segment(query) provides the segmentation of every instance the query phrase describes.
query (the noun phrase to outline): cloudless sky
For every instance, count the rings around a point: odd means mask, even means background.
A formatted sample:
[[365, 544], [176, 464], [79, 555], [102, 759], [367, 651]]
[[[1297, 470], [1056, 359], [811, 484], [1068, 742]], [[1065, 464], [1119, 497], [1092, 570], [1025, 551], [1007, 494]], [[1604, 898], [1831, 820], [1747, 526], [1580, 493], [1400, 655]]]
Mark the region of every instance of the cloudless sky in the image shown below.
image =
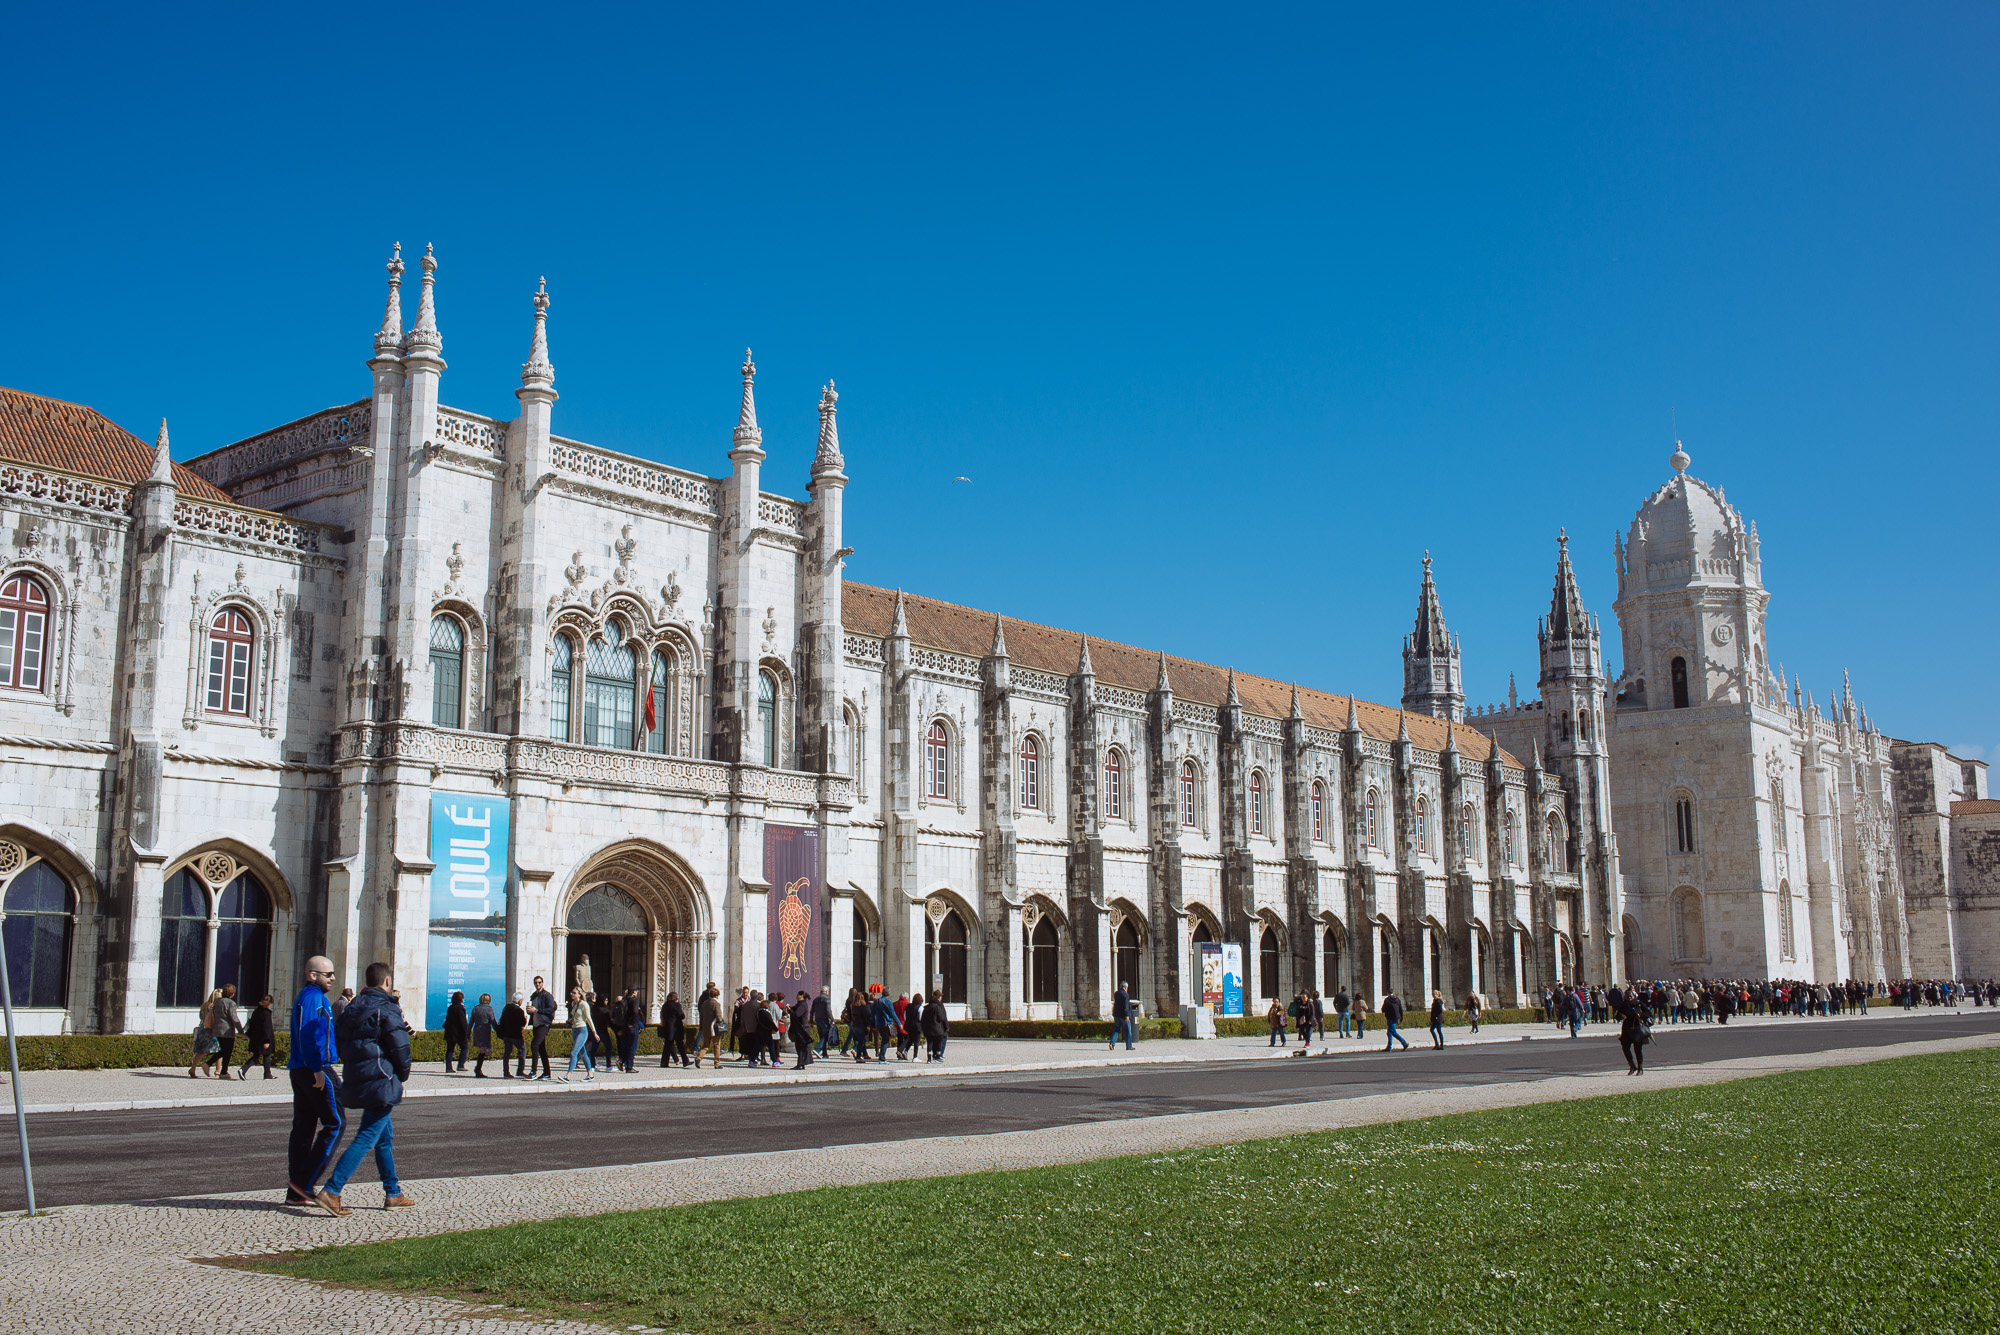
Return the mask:
[[1761, 528], [1772, 654], [1826, 701], [1845, 667], [1882, 728], [2000, 759], [1994, 547], [2000, 9], [1943, 4], [1712, 6], [910, 6], [44, 7], [11, 14], [0, 109], [9, 130], [0, 383], [92, 404], [146, 438], [164, 414], [181, 459], [366, 392], [389, 243], [437, 245], [447, 404], [512, 417], [537, 276], [548, 275], [558, 434], [712, 473], [724, 472], [743, 347], [756, 347], [768, 489], [803, 497], [821, 382], [838, 380], [853, 577], [1392, 702], [1427, 548], [1476, 703], [1502, 699], [1512, 670], [1531, 694], [1559, 527], [1567, 527], [1615, 668], [1611, 538], [1670, 471], [1674, 415], [1694, 466]]

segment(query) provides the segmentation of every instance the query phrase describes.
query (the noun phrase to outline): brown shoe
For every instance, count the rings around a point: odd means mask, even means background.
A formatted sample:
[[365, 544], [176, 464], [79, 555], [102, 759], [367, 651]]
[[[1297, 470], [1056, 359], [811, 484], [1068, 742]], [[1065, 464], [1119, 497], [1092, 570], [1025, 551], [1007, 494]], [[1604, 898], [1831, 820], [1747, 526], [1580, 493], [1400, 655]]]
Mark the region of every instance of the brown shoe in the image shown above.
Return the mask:
[[383, 1209], [412, 1208], [416, 1207], [416, 1202], [405, 1194], [400, 1194], [385, 1198]]
[[343, 1205], [338, 1194], [321, 1189], [315, 1193], [314, 1200], [330, 1215], [337, 1218], [349, 1216], [353, 1212]]

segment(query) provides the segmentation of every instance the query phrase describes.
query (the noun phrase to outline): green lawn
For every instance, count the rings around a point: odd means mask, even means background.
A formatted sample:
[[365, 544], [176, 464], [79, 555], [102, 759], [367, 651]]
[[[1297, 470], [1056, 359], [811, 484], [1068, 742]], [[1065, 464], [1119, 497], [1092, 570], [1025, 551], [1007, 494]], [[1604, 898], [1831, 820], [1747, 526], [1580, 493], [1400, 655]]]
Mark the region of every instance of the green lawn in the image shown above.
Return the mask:
[[1934, 1331], [2000, 1329], [2000, 1207], [1995, 1207], [1999, 1052], [1984, 1050], [1318, 1134], [1147, 1158], [810, 1192], [633, 1214], [570, 1219], [274, 1258], [269, 1267], [304, 1277], [416, 1290], [669, 1331], [841, 1335], [961, 1332], [1193, 1332], [1656, 1331]]

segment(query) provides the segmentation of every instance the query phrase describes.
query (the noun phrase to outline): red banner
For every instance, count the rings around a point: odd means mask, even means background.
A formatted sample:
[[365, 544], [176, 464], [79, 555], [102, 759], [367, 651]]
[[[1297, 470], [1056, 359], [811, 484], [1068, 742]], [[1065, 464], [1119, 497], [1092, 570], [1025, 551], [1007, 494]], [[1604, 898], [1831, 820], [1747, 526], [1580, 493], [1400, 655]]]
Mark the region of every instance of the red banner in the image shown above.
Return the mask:
[[767, 910], [767, 958], [766, 991], [792, 998], [800, 991], [816, 993], [824, 977], [823, 897], [820, 877], [819, 832], [815, 827], [765, 824], [764, 874], [770, 888]]

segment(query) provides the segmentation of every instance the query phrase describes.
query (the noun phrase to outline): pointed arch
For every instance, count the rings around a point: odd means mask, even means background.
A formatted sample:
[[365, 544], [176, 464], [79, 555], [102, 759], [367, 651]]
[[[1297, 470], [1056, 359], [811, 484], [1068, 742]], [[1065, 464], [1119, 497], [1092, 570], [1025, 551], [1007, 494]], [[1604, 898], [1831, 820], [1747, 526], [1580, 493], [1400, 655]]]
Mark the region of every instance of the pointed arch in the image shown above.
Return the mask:
[[559, 981], [566, 970], [570, 912], [583, 897], [601, 885], [612, 885], [636, 901], [647, 918], [645, 974], [649, 985], [642, 988], [643, 999], [652, 1007], [670, 990], [693, 996], [699, 976], [712, 972], [712, 944], [715, 933], [713, 906], [708, 890], [689, 861], [664, 844], [648, 839], [626, 839], [604, 846], [578, 864], [558, 883], [554, 897], [555, 966]]

